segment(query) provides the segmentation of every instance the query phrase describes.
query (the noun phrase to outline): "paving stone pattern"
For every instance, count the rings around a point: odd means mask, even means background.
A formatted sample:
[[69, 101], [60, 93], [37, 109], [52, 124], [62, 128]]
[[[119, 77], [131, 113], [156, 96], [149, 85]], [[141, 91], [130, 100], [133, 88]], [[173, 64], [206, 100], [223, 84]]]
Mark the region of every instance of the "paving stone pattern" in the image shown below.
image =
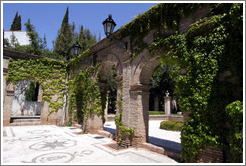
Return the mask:
[[96, 164], [131, 163], [176, 163], [176, 161], [166, 156], [140, 148], [131, 148], [120, 150], [113, 150], [108, 148], [107, 144], [115, 143], [112, 139], [103, 137], [95, 134], [77, 134], [80, 133], [79, 129], [71, 127], [60, 127], [53, 125], [42, 125], [38, 126], [17, 126], [3, 127], [2, 154], [3, 159], [1, 164], [34, 164], [57, 163], [55, 164], [70, 163], [81, 164], [92, 163]]

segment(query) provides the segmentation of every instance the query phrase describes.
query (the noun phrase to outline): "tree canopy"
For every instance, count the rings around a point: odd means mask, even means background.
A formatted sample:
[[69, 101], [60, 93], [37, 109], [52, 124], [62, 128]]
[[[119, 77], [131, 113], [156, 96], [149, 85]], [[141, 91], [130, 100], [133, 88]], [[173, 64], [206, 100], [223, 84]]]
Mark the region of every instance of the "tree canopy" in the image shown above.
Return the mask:
[[21, 30], [21, 16], [17, 14], [19, 13], [17, 11], [16, 14], [12, 23], [11, 26], [10, 30], [12, 31], [16, 31]]

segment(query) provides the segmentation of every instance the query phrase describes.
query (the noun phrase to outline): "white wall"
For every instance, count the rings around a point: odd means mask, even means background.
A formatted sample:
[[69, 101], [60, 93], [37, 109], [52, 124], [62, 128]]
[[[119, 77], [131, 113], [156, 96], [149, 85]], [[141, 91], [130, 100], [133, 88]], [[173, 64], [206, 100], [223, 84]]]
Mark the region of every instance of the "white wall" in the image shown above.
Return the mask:
[[20, 45], [28, 45], [30, 44], [29, 37], [30, 36], [28, 36], [26, 31], [4, 31], [4, 37], [6, 40], [7, 38], [10, 44], [11, 42], [11, 36], [13, 35], [15, 36], [17, 40]]
[[28, 80], [25, 80], [21, 81], [16, 85], [14, 94], [14, 98], [12, 107], [12, 111], [11, 116], [36, 116], [41, 114], [42, 102], [28, 101], [25, 100], [25, 93], [28, 87], [29, 87], [30, 81]]

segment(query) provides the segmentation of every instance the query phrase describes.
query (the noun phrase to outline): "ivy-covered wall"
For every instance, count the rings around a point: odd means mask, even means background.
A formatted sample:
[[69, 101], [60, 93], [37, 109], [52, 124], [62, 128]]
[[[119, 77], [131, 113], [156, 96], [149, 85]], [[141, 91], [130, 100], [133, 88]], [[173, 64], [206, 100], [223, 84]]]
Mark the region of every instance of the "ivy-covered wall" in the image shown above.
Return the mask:
[[[6, 78], [6, 84], [12, 83], [15, 84], [23, 80], [31, 80], [39, 83], [42, 89], [42, 100], [43, 106], [45, 102], [49, 103], [49, 107], [45, 110], [47, 113], [46, 115], [42, 114], [42, 116], [47, 116], [42, 118], [47, 120], [52, 119], [53, 121], [58, 118], [56, 117], [49, 118], [50, 114], [55, 111], [56, 112], [63, 107], [64, 101], [64, 95], [63, 93], [66, 87], [65, 77], [66, 75], [66, 67], [64, 63], [60, 61], [47, 59], [48, 58], [40, 58], [32, 56], [28, 59], [23, 58], [19, 59], [15, 56], [12, 57], [16, 59], [9, 58], [8, 67], [8, 72]], [[17, 54], [15, 53], [10, 51], [10, 54]], [[6, 53], [9, 51], [5, 51]], [[59, 124], [59, 122], [56, 123]]]
[[[122, 39], [129, 35], [133, 52], [131, 60], [146, 48], [152, 56], [160, 56], [161, 61], [166, 64], [176, 66], [173, 72], [180, 73], [181, 68], [185, 70], [187, 74], [174, 74], [177, 84], [175, 92], [179, 97], [178, 103], [183, 112], [191, 112], [182, 130], [182, 161], [187, 162], [196, 160], [197, 155], [203, 148], [211, 145], [223, 149], [224, 162], [242, 162], [240, 156], [242, 149], [238, 146], [241, 139], [242, 124], [242, 118], [237, 124], [237, 130], [234, 130], [232, 121], [228, 120], [229, 113], [225, 111], [227, 105], [237, 100], [243, 101], [243, 22], [243, 4], [209, 4], [208, 14], [191, 25], [187, 32], [179, 33], [179, 24], [181, 19], [202, 8], [205, 4], [160, 4], [154, 7], [131, 22], [122, 27], [117, 38]], [[151, 32], [154, 34], [154, 41], [150, 44], [144, 42], [143, 38]], [[229, 139], [232, 133], [232, 129], [235, 135], [234, 142]], [[241, 107], [236, 114], [243, 116]], [[238, 154], [232, 156], [232, 151]]]

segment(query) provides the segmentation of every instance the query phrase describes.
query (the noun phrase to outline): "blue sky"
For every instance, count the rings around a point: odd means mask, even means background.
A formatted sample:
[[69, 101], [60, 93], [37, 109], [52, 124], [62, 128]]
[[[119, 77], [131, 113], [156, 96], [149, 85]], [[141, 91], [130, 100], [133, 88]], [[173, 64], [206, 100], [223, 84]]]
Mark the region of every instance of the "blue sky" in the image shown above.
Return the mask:
[[102, 23], [108, 16], [108, 14], [112, 14], [112, 18], [113, 18], [117, 25], [114, 30], [116, 30], [130, 21], [133, 20], [136, 15], [141, 14], [145, 12], [151, 7], [156, 5], [158, 3], [79, 3], [74, 3], [3, 3], [3, 30], [9, 30], [15, 16], [16, 12], [21, 16], [22, 26], [22, 30], [25, 30], [24, 22], [25, 24], [30, 17], [31, 22], [35, 27], [40, 37], [43, 38], [45, 33], [47, 40], [48, 48], [52, 49], [52, 40], [56, 39], [58, 32], [61, 26], [62, 20], [65, 14], [67, 6], [69, 9], [69, 23], [75, 22], [76, 30], [79, 30], [80, 25], [84, 25], [84, 28], [89, 28], [93, 34], [97, 36], [100, 32], [103, 39], [105, 36], [103, 28]]

